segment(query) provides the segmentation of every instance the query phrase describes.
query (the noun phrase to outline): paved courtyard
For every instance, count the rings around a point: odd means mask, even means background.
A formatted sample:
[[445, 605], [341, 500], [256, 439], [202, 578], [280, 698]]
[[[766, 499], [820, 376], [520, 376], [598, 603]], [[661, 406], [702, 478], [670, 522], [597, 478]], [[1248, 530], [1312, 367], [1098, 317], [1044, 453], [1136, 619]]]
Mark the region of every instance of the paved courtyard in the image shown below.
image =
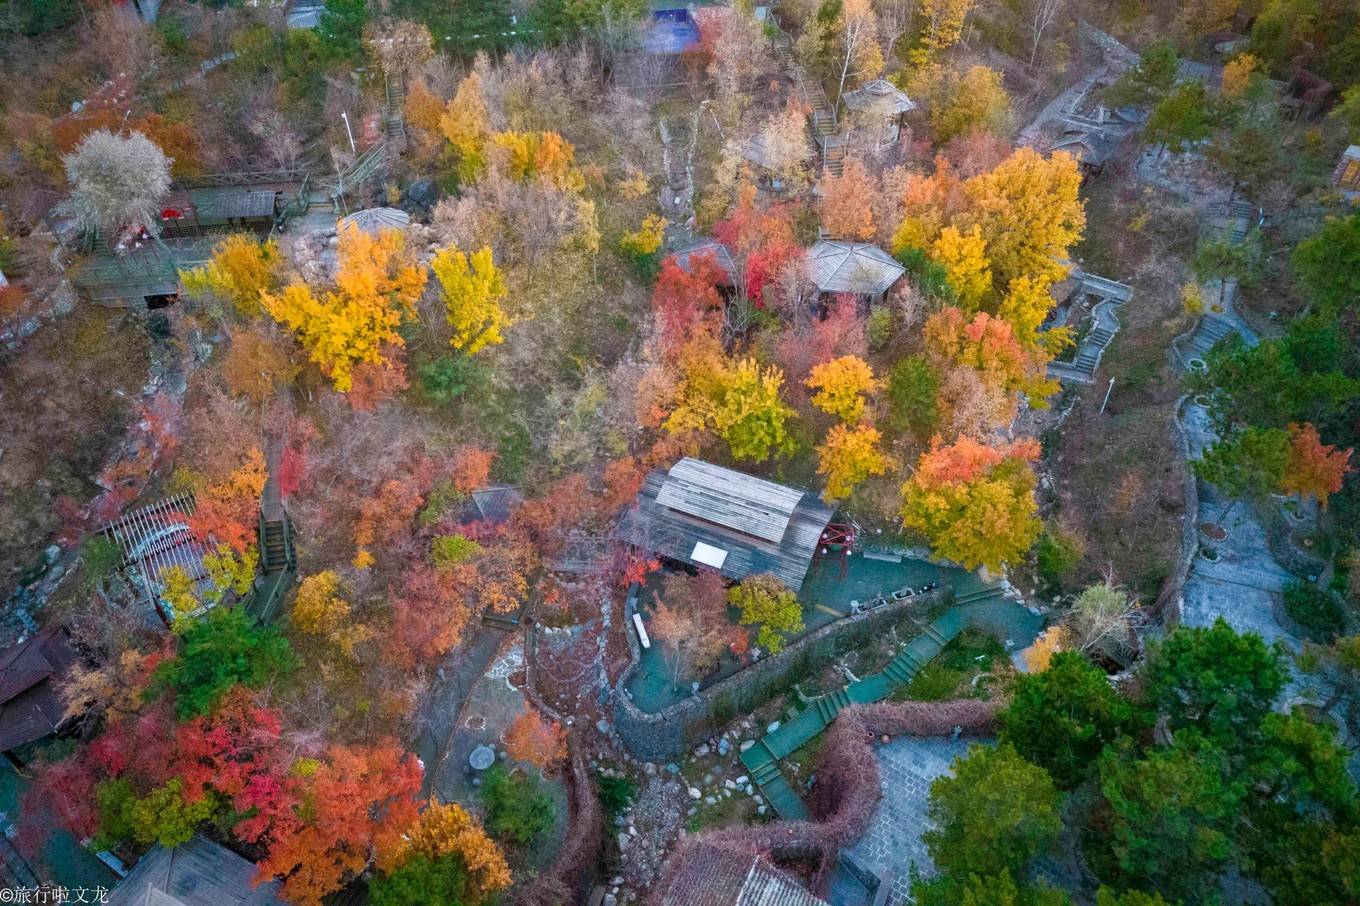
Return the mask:
[[[937, 777], [949, 773], [953, 761], [966, 753], [971, 743], [992, 744], [990, 738], [968, 737], [957, 738], [901, 736], [877, 748], [883, 795], [866, 831], [854, 845], [842, 851], [842, 862], [851, 862], [893, 884], [889, 906], [908, 903], [911, 869], [914, 864], [922, 874], [931, 875], [935, 869], [920, 836], [931, 826], [927, 816], [931, 784]], [[870, 901], [863, 887], [841, 866], [831, 880], [829, 902], [844, 906]]]

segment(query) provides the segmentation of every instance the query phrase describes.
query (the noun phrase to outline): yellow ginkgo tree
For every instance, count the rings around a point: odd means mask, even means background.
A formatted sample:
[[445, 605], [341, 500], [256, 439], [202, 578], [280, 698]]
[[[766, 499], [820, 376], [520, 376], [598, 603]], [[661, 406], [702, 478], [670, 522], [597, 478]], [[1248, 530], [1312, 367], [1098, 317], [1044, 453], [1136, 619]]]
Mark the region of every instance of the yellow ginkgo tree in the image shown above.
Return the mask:
[[313, 360], [332, 381], [335, 389], [344, 393], [351, 389], [353, 368], [363, 363], [382, 364], [384, 347], [405, 345], [396, 328], [410, 315], [426, 283], [427, 273], [407, 250], [401, 233], [392, 229], [373, 234], [351, 227], [341, 230], [339, 241], [339, 265], [334, 289], [317, 294], [304, 282], [294, 282], [278, 293], [263, 293], [260, 301], [268, 314], [293, 332]]
[[857, 486], [873, 475], [885, 475], [893, 461], [880, 449], [881, 435], [879, 430], [866, 424], [853, 427], [837, 424], [829, 431], [823, 444], [817, 447], [819, 457], [818, 474], [826, 475], [826, 484], [822, 497], [829, 502], [839, 501], [849, 496]]
[[879, 385], [869, 364], [859, 357], [847, 355], [819, 364], [813, 368], [804, 383], [809, 388], [816, 391], [811, 400], [814, 406], [840, 419], [848, 425], [853, 425], [859, 422], [866, 412], [868, 395], [878, 389]]
[[474, 354], [486, 346], [500, 344], [505, 340], [502, 331], [511, 321], [501, 306], [508, 292], [503, 276], [495, 265], [491, 249], [483, 247], [469, 255], [454, 246], [439, 251], [431, 265], [436, 279], [440, 285], [448, 323], [452, 331], [450, 345], [468, 355]]

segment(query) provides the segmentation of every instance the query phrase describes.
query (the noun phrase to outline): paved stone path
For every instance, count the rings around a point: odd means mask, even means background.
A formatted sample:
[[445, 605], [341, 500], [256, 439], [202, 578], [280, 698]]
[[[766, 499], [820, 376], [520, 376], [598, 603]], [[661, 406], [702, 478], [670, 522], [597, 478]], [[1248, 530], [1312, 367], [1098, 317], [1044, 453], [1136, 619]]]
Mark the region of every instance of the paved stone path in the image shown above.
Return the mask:
[[[892, 906], [908, 903], [911, 870], [914, 865], [924, 876], [933, 875], [935, 870], [921, 836], [933, 826], [927, 816], [931, 785], [935, 779], [951, 772], [952, 761], [965, 754], [972, 743], [991, 744], [991, 740], [977, 737], [924, 737], [902, 736], [877, 748], [883, 795], [865, 832], [853, 846], [842, 851], [842, 855], [894, 885], [887, 902]], [[863, 898], [865, 890], [842, 869], [838, 869], [831, 881], [829, 902], [848, 906]]]

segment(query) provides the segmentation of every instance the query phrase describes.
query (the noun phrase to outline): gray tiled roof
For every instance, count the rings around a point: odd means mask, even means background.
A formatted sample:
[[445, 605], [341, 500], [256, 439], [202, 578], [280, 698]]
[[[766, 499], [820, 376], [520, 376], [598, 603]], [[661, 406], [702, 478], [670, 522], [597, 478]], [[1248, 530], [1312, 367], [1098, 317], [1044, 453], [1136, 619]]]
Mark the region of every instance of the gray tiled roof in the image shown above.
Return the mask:
[[905, 269], [894, 258], [877, 246], [869, 243], [832, 240], [820, 240], [807, 253], [810, 277], [821, 292], [879, 295], [884, 292], [905, 274]]
[[253, 887], [251, 882], [258, 872], [254, 864], [200, 835], [196, 835], [186, 843], [171, 850], [156, 845], [111, 892], [108, 901], [111, 906], [285, 906], [285, 901], [279, 897], [280, 882], [274, 880]]
[[634, 545], [680, 562], [706, 564], [695, 556], [696, 544], [705, 544], [726, 556], [718, 570], [726, 577], [739, 580], [753, 574], [770, 573], [795, 592], [801, 588], [824, 530], [836, 511], [810, 492], [780, 485], [694, 459], [683, 459], [668, 472], [654, 471], [647, 476], [634, 508], [620, 521], [619, 536]]

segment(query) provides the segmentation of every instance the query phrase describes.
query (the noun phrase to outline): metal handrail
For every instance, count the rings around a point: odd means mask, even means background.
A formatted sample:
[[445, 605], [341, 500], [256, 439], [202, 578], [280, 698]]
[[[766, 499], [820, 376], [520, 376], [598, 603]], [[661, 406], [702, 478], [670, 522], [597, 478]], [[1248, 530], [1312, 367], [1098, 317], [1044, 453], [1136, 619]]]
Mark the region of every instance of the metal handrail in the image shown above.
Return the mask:
[[175, 180], [172, 186], [183, 189], [249, 185], [283, 182], [297, 182], [306, 178], [307, 170], [293, 169], [264, 170], [209, 174]]

